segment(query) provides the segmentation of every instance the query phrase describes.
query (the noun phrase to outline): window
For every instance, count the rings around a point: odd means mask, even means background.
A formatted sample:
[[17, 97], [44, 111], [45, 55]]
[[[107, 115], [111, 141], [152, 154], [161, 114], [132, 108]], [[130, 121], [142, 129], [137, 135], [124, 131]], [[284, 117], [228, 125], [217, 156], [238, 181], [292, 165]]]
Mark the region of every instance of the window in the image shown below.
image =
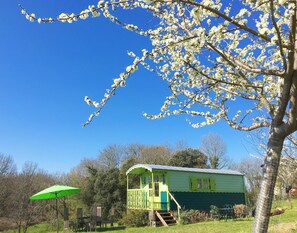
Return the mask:
[[162, 174], [162, 183], [165, 184], [166, 184], [166, 179], [165, 174]]
[[146, 182], [146, 176], [143, 176], [142, 179], [142, 183], [144, 187], [147, 183]]
[[209, 188], [209, 179], [202, 178], [198, 178], [197, 181], [197, 189], [200, 190], [208, 190]]
[[207, 191], [205, 192], [215, 191], [216, 189], [216, 183], [214, 178], [204, 178], [190, 177], [190, 190], [193, 191]]
[[209, 179], [203, 179], [203, 184], [202, 189], [207, 190], [211, 189], [209, 187]]
[[150, 176], [148, 176], [148, 180], [149, 188], [152, 188], [152, 177]]
[[197, 179], [197, 189], [201, 189], [202, 187], [202, 179]]
[[159, 183], [157, 182], [155, 183], [154, 184], [154, 191], [155, 189], [154, 193], [155, 191], [155, 197], [159, 197]]
[[156, 175], [154, 177], [154, 182], [159, 182], [159, 177], [160, 176]]

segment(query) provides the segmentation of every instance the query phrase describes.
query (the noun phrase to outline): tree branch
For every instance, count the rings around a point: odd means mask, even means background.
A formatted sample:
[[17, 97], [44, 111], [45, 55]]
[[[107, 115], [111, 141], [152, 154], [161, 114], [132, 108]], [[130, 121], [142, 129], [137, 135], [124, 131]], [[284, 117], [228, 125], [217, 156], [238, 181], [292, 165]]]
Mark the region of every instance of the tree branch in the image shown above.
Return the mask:
[[[211, 44], [209, 42], [208, 44], [212, 50], [216, 52], [228, 63], [233, 67], [236, 69], [237, 68], [235, 64], [229, 59], [229, 55], [228, 55], [223, 51], [222, 51]], [[253, 88], [255, 91], [259, 96], [264, 105], [271, 116], [272, 118], [273, 114], [273, 108], [272, 108], [267, 100], [263, 94], [258, 92], [259, 91], [255, 88]], [[249, 84], [251, 84], [251, 83], [240, 70], [239, 72], [241, 77]]]
[[288, 104], [290, 100], [291, 88], [293, 80], [295, 67], [295, 60], [297, 59], [296, 50], [295, 52], [296, 46], [296, 15], [297, 17], [296, 8], [296, 1], [295, 3], [295, 9], [294, 13], [291, 18], [290, 27], [290, 33], [289, 37], [290, 41], [290, 45], [288, 57], [289, 64], [288, 64], [286, 73], [287, 73], [284, 79], [284, 84], [282, 89], [280, 98], [279, 103], [279, 107], [276, 113], [275, 114], [275, 121], [274, 121], [276, 125], [280, 125], [283, 123], [283, 119], [286, 113], [286, 111]]
[[225, 101], [222, 101], [221, 110], [222, 113], [228, 125], [234, 129], [242, 131], [253, 131], [253, 130], [269, 126], [269, 123], [265, 121], [261, 122], [257, 124], [253, 124], [250, 126], [245, 127], [240, 125], [240, 123], [235, 122], [229, 119], [225, 106]]
[[[271, 38], [254, 30], [253, 29], [239, 23], [235, 20], [226, 15], [219, 11], [208, 6], [206, 6], [200, 3], [189, 0], [179, 0], [182, 2], [199, 7], [200, 7], [213, 13], [221, 17], [227, 21], [233, 24], [243, 30], [248, 32], [253, 35], [262, 39], [269, 42], [272, 42]], [[287, 45], [283, 45], [284, 48], [288, 48], [288, 46]]]
[[284, 69], [285, 72], [287, 69], [287, 64], [283, 49], [283, 45], [281, 35], [280, 30], [275, 20], [274, 11], [274, 1], [272, 0], [270, 0], [270, 9], [271, 19], [277, 34], [278, 40], [278, 44], [280, 49], [280, 53], [282, 57]]

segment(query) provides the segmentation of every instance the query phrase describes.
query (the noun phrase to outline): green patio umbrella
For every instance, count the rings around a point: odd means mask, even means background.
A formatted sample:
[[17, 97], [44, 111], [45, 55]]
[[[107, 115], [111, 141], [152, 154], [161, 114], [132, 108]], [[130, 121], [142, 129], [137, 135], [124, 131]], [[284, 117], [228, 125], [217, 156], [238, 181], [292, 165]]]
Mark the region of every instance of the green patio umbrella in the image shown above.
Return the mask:
[[56, 201], [56, 208], [57, 226], [57, 233], [59, 230], [58, 209], [58, 198], [66, 196], [80, 192], [80, 189], [78, 188], [68, 186], [58, 185], [54, 185], [39, 192], [30, 197], [31, 200], [35, 200], [54, 199], [55, 197]]

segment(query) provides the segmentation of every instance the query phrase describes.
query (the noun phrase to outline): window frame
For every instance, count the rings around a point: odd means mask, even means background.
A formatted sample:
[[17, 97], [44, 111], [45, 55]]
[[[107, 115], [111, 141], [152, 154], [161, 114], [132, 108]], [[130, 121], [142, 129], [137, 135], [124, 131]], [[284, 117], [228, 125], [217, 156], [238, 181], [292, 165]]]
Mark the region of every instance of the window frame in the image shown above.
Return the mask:
[[190, 176], [190, 191], [207, 192], [212, 192], [216, 191], [216, 183], [215, 178], [211, 177], [197, 177], [192, 176], [191, 178]]

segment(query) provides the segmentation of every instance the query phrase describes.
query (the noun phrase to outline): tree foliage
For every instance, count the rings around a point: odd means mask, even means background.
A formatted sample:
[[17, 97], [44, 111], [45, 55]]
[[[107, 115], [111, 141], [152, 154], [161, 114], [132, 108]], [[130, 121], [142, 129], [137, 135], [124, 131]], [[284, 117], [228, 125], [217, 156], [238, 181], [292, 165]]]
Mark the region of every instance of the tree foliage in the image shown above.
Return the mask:
[[169, 164], [167, 165], [182, 167], [201, 168], [208, 168], [207, 161], [207, 156], [205, 156], [202, 152], [197, 149], [193, 149], [189, 148], [184, 150], [178, 151], [176, 152], [169, 161]]
[[117, 217], [121, 214], [124, 208], [126, 197], [125, 193], [121, 193], [125, 190], [126, 192], [126, 186], [122, 187], [120, 186], [124, 185], [119, 181], [120, 176], [119, 169], [115, 168], [111, 168], [105, 171], [97, 171], [96, 178], [94, 186], [94, 193], [95, 191], [94, 200], [95, 203], [102, 207], [102, 217], [107, 220], [111, 215], [111, 209], [114, 208], [117, 215]]
[[[83, 187], [82, 188], [81, 193], [83, 201], [88, 207], [89, 208], [93, 205], [95, 201], [94, 198], [96, 192], [95, 189], [95, 183], [97, 178], [98, 170], [95, 168], [91, 166], [87, 166], [88, 174], [86, 178], [82, 180], [84, 183]], [[81, 187], [80, 185], [79, 187]]]

